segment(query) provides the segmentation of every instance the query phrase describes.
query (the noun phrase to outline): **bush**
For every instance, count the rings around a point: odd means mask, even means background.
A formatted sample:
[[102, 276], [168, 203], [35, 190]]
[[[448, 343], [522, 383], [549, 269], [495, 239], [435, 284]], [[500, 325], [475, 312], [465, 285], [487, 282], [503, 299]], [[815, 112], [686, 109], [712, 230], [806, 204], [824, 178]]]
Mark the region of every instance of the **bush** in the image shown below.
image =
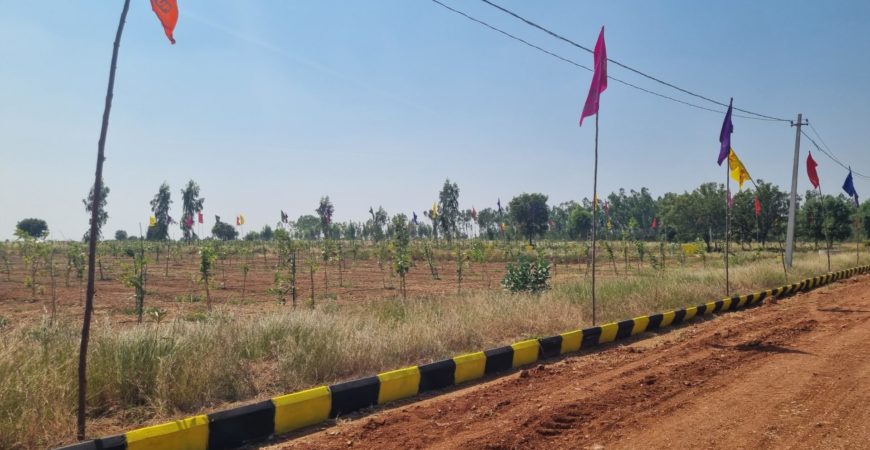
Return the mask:
[[550, 270], [550, 263], [541, 257], [533, 261], [521, 254], [516, 263], [509, 263], [506, 268], [506, 273], [501, 284], [504, 289], [511, 292], [526, 292], [539, 293], [549, 288]]

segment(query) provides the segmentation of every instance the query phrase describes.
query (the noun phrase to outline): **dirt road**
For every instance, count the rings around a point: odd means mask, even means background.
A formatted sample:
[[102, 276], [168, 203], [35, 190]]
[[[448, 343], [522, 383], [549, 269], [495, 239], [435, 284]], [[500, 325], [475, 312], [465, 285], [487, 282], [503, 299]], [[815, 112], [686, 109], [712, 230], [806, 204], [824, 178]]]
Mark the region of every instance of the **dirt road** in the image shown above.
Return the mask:
[[656, 335], [649, 334], [636, 341], [608, 347], [598, 353], [576, 356], [539, 366], [488, 382], [339, 422], [262, 448], [274, 449], [385, 449], [432, 448], [436, 449], [743, 448], [870, 448], [870, 276], [860, 276], [768, 305], [732, 313]]

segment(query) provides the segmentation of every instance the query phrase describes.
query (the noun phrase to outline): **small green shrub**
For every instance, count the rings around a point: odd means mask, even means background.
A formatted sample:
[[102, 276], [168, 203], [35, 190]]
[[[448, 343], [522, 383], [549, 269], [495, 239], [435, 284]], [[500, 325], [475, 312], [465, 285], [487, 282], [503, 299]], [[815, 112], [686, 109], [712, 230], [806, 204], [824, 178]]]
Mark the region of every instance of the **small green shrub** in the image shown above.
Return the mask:
[[501, 283], [504, 289], [511, 292], [527, 292], [538, 293], [543, 291], [549, 289], [550, 270], [550, 266], [549, 262], [542, 258], [532, 260], [522, 254], [516, 263], [509, 263], [506, 268], [506, 273]]

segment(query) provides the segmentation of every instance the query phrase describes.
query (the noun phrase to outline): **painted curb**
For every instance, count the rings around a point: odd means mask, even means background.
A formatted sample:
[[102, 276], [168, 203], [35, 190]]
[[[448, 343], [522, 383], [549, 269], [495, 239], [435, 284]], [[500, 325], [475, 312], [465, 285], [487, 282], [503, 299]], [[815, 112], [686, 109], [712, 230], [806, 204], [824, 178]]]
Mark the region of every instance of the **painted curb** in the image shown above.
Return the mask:
[[803, 280], [796, 283], [746, 295], [739, 295], [687, 308], [620, 321], [543, 338], [526, 340], [502, 347], [463, 355], [422, 365], [403, 368], [368, 377], [327, 386], [321, 386], [226, 410], [133, 430], [121, 435], [80, 442], [57, 450], [201, 450], [232, 449], [273, 436], [290, 432], [365, 408], [415, 396], [423, 392], [441, 389], [534, 363], [540, 360], [578, 351], [645, 332], [676, 325], [700, 316], [726, 312], [758, 304], [767, 297], [782, 298], [800, 292], [805, 292], [854, 275], [870, 272], [870, 264]]

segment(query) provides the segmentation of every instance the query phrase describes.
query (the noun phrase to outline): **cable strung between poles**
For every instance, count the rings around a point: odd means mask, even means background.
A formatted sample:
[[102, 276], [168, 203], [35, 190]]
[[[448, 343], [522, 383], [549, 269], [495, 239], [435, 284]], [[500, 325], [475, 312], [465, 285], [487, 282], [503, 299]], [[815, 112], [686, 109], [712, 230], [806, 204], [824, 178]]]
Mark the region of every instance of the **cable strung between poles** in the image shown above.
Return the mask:
[[[510, 15], [523, 22], [569, 44], [592, 54], [592, 50], [573, 41], [509, 10], [488, 0], [480, 0], [483, 2], [505, 13]], [[608, 61], [621, 67], [651, 80], [682, 92], [689, 95], [696, 97], [723, 107], [727, 107], [728, 105], [697, 93], [693, 92], [670, 83], [614, 60], [609, 58]], [[737, 108], [732, 109], [763, 118], [768, 120], [786, 122], [791, 122], [790, 120], [762, 114], [751, 111]]]

